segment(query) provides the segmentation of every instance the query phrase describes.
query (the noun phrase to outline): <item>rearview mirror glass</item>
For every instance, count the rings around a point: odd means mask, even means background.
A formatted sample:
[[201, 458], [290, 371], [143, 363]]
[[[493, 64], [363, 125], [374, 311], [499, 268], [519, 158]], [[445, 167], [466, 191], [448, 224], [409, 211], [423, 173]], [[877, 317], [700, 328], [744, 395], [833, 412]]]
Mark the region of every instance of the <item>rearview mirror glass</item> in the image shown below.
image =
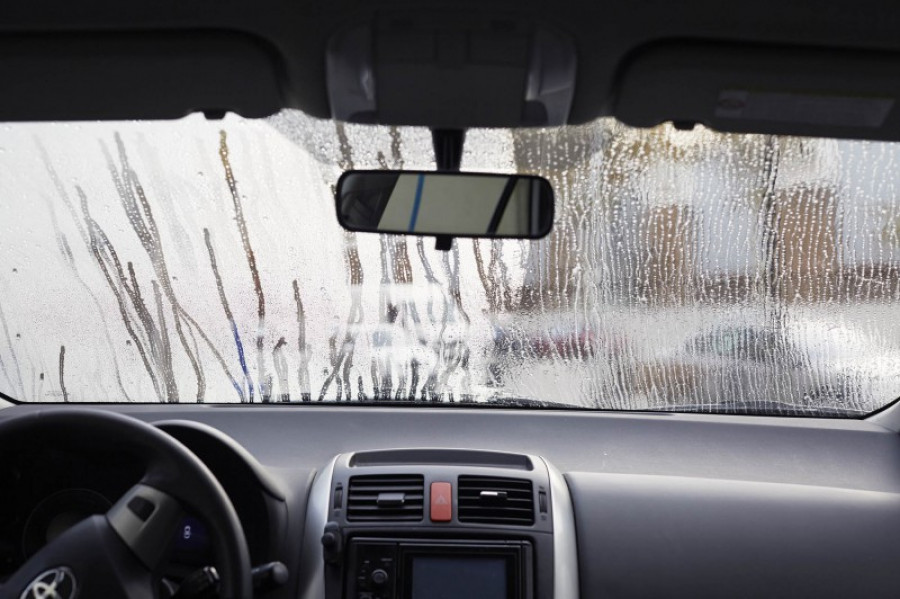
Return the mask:
[[344, 228], [353, 231], [458, 237], [519, 238], [535, 239], [545, 236], [552, 227], [554, 201], [552, 188], [547, 180], [537, 176], [400, 171], [350, 171], [341, 176], [336, 192], [338, 220]]

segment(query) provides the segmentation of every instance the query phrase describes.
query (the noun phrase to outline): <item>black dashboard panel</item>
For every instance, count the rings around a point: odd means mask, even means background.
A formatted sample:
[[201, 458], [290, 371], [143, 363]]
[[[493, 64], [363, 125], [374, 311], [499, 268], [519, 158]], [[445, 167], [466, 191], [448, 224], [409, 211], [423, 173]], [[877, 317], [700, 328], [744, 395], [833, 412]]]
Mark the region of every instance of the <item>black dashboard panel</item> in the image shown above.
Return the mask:
[[[452, 407], [395, 407], [300, 405], [212, 406], [123, 405], [105, 407], [151, 422], [176, 418], [204, 423], [236, 439], [254, 458], [284, 495], [283, 543], [271, 553], [290, 566], [290, 584], [265, 596], [317, 598], [315, 579], [322, 570], [322, 534], [325, 521], [313, 518], [327, 510], [335, 455], [364, 451], [362, 461], [389, 462], [394, 454], [375, 450], [409, 449], [398, 454], [408, 457], [422, 448], [475, 449], [538, 456], [565, 475], [575, 520], [570, 536], [577, 544], [579, 570], [568, 581], [580, 597], [887, 596], [900, 587], [900, 572], [892, 565], [900, 535], [900, 436], [872, 422], [707, 415], [602, 413], [582, 411], [535, 411]], [[66, 408], [31, 405], [0, 410], [0, 419], [35, 410]], [[434, 463], [434, 456], [423, 455], [421, 463]]]

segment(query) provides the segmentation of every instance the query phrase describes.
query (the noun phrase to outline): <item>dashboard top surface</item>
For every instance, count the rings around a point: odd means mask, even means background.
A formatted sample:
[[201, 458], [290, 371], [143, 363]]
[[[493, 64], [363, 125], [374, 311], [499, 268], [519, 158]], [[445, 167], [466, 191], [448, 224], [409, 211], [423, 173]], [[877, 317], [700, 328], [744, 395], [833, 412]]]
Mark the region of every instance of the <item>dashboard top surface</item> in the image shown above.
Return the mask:
[[[274, 474], [279, 469], [319, 469], [338, 453], [386, 448], [421, 447], [474, 448], [542, 455], [564, 472], [576, 471], [677, 476], [814, 485], [894, 492], [900, 492], [900, 436], [868, 421], [683, 414], [658, 414], [466, 408], [416, 408], [367, 406], [187, 405], [104, 405], [103, 409], [126, 413], [148, 422], [175, 418], [203, 422], [233, 437]], [[20, 405], [0, 412], [0, 419], [32, 411], [66, 409], [64, 405]]]

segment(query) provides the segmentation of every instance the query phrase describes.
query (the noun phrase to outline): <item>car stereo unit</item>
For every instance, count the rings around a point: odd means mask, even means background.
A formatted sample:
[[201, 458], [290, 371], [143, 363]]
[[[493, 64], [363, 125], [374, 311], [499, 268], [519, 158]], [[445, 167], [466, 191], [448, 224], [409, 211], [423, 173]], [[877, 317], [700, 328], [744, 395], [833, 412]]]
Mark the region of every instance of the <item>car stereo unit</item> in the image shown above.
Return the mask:
[[347, 590], [346, 597], [354, 599], [528, 599], [532, 597], [531, 580], [532, 547], [528, 541], [472, 542], [410, 540], [387, 540], [379, 538], [356, 538], [349, 545], [345, 586]]

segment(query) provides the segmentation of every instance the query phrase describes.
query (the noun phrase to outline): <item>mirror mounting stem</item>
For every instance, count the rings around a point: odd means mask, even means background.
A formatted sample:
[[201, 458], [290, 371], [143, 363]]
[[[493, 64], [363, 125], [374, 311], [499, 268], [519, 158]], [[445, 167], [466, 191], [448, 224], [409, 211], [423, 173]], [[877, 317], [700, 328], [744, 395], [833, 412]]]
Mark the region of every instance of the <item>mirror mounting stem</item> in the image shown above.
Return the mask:
[[452, 243], [454, 239], [452, 236], [444, 235], [438, 235], [435, 239], [435, 249], [438, 251], [450, 251], [452, 248]]
[[436, 166], [439, 172], [459, 172], [465, 138], [465, 130], [459, 129], [432, 129], [432, 135]]
[[[465, 139], [465, 129], [432, 129], [432, 138], [436, 164], [438, 172], [459, 172], [461, 164], [462, 152]], [[436, 237], [435, 249], [439, 251], [449, 251], [452, 247], [453, 237], [440, 235]]]

